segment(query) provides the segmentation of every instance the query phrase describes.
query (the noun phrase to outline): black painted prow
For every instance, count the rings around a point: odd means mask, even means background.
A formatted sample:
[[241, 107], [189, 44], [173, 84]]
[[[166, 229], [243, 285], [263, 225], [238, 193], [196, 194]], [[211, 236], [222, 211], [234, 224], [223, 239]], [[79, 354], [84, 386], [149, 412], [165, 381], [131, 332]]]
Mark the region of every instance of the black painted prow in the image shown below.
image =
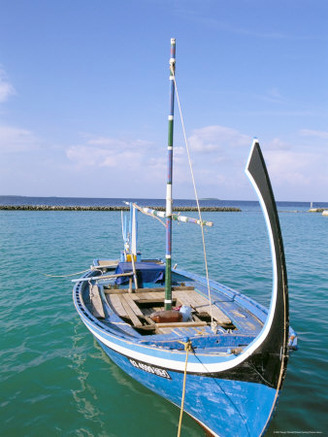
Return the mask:
[[270, 180], [262, 153], [258, 141], [254, 140], [246, 171], [258, 195], [266, 221], [272, 254], [273, 268], [273, 289], [271, 303], [266, 322], [259, 335], [253, 342], [256, 346], [252, 353], [239, 364], [228, 370], [219, 373], [219, 378], [244, 381], [266, 385], [277, 390], [277, 395], [281, 387], [285, 376], [288, 360], [289, 312], [287, 276], [283, 244], [278, 214]]
[[252, 149], [246, 170], [258, 194], [260, 200], [264, 215], [266, 215], [268, 230], [270, 236], [274, 270], [274, 278], [277, 294], [275, 308], [272, 308], [273, 314], [273, 318], [269, 333], [262, 343], [249, 359], [250, 362], [262, 376], [268, 385], [280, 390], [285, 376], [288, 358], [289, 307], [287, 274], [283, 243], [279, 219], [271, 183], [263, 156], [258, 141], [254, 140]]

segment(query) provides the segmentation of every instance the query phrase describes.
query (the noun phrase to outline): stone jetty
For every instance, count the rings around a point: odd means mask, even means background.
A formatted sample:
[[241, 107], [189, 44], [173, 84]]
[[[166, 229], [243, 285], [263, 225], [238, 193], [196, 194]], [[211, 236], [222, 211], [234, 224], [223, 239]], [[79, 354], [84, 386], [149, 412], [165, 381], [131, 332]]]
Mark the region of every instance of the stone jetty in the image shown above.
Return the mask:
[[[129, 210], [129, 206], [81, 206], [43, 205], [0, 205], [0, 210], [13, 211], [125, 211]], [[201, 211], [208, 212], [241, 212], [241, 209], [236, 207], [200, 207]], [[173, 211], [197, 211], [197, 207], [173, 207]], [[150, 207], [150, 208], [161, 211], [165, 211], [165, 207]]]
[[326, 209], [324, 208], [311, 208], [307, 211], [309, 212], [316, 213], [321, 213]]

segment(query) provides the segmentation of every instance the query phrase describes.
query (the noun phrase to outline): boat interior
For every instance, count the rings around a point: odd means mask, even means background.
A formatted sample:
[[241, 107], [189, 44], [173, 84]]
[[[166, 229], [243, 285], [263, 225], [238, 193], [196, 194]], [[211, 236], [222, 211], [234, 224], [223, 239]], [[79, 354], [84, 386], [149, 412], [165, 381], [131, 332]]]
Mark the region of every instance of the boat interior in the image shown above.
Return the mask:
[[136, 264], [133, 269], [131, 263], [120, 263], [116, 261], [97, 261], [93, 267], [94, 276], [88, 280], [88, 287], [83, 297], [84, 302], [93, 316], [106, 325], [114, 323], [121, 323], [121, 328], [131, 335], [132, 331], [139, 336], [167, 336], [180, 337], [184, 335], [192, 336], [213, 334], [212, 327], [214, 322], [217, 332], [223, 334], [245, 335], [249, 337], [256, 336], [263, 326], [263, 320], [240, 304], [236, 298], [240, 294], [222, 286], [226, 290], [211, 289], [212, 297], [212, 306], [209, 302], [206, 285], [176, 272], [172, 271], [172, 303], [173, 311], [179, 311], [183, 305], [190, 310], [188, 320], [171, 320], [155, 321], [152, 315], [159, 312], [164, 312], [164, 300], [165, 296], [163, 271], [165, 265], [161, 262], [153, 260]]

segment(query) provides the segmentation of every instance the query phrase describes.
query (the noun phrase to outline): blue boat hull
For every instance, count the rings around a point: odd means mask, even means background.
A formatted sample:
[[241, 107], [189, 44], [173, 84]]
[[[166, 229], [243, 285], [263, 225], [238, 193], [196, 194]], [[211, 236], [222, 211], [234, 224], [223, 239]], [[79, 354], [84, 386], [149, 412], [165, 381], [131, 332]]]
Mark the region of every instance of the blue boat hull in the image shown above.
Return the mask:
[[[262, 384], [225, 379], [221, 379], [217, 376], [204, 376], [188, 374], [186, 381], [186, 394], [184, 406], [184, 410], [212, 434], [223, 437], [228, 436], [259, 436], [264, 433], [268, 425], [268, 418], [271, 417], [278, 393], [275, 389]], [[170, 370], [162, 369], [132, 360], [116, 352], [104, 345], [101, 341], [97, 340], [99, 344], [112, 361], [131, 377], [151, 390], [179, 407], [180, 406], [183, 387], [183, 372], [177, 372]]]

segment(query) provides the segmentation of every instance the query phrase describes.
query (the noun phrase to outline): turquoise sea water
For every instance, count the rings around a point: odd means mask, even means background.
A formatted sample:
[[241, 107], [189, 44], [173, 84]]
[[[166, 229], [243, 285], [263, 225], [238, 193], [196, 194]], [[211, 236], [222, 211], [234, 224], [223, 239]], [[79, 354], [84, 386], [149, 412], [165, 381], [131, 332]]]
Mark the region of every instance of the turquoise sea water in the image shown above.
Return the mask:
[[[0, 436], [82, 436], [125, 437], [176, 436], [179, 413], [178, 409], [132, 380], [113, 364], [96, 344], [78, 317], [72, 303], [70, 278], [52, 278], [43, 275], [65, 275], [86, 269], [95, 257], [117, 258], [122, 246], [120, 216], [118, 212], [72, 212], [0, 211], [1, 280], [0, 303], [1, 307], [0, 318]], [[276, 414], [266, 435], [318, 433], [328, 435], [327, 407], [328, 403], [327, 362], [328, 315], [327, 306], [328, 284], [328, 218], [318, 214], [306, 213], [306, 205], [288, 204], [279, 207], [288, 269], [290, 297], [290, 323], [298, 333], [300, 350], [291, 355], [287, 375]], [[211, 277], [256, 299], [262, 303], [268, 304], [271, 288], [271, 261], [264, 221], [257, 204], [248, 203], [241, 213], [204, 213], [204, 218], [215, 221], [215, 226], [206, 232], [207, 252]], [[191, 225], [177, 225], [174, 230], [174, 260], [180, 267], [203, 273], [201, 239], [198, 227]], [[139, 246], [145, 257], [157, 255], [164, 257], [165, 244], [164, 229], [157, 221], [141, 215]], [[184, 415], [182, 436], [204, 436], [204, 432], [192, 419]]]

